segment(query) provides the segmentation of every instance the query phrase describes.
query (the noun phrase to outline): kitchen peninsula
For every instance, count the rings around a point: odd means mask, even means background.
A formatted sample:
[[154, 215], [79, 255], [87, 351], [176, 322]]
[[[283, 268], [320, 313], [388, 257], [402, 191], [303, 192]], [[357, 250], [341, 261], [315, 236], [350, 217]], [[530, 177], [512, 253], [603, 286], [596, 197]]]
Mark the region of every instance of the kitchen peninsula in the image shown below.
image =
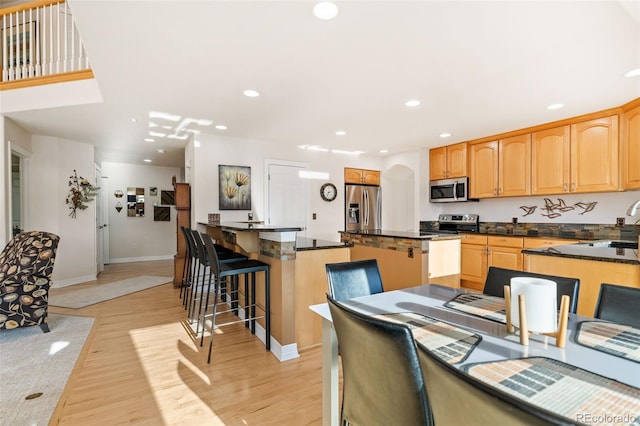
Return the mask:
[[440, 284], [455, 288], [460, 288], [460, 246], [461, 236], [454, 234], [450, 234], [426, 232], [412, 232], [377, 230], [361, 230], [357, 231], [340, 231], [342, 242], [351, 244], [351, 260], [376, 259], [379, 267], [384, 285], [385, 291], [405, 288], [427, 283]]

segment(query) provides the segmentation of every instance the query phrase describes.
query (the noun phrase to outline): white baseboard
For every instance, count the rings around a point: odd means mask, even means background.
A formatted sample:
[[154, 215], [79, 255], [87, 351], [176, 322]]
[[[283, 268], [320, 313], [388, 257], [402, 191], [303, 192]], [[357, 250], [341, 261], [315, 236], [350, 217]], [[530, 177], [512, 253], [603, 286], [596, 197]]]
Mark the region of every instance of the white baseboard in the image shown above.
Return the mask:
[[[297, 348], [297, 343], [290, 344], [283, 346], [271, 335], [271, 342], [270, 351], [278, 360], [282, 362], [300, 357]], [[258, 339], [264, 343], [266, 340], [266, 331], [256, 320], [255, 334]], [[244, 309], [239, 308], [238, 316], [242, 319], [245, 319]]]
[[140, 257], [118, 258], [111, 258], [110, 261], [111, 264], [118, 263], [142, 262], [145, 261], [169, 260], [174, 259], [174, 255], [162, 255], [160, 256], [150, 256]]
[[87, 276], [76, 277], [65, 280], [54, 280], [51, 287], [60, 288], [65, 287], [86, 282], [93, 281], [97, 279], [96, 275], [85, 275]]

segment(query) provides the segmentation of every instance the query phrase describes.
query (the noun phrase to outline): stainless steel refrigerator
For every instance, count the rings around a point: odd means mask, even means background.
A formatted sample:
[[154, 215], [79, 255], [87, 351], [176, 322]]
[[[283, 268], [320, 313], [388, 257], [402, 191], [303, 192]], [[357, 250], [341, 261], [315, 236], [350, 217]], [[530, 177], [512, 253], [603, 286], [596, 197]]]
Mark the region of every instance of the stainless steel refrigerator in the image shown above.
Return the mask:
[[353, 184], [345, 184], [345, 231], [377, 230], [381, 229], [381, 188], [378, 186], [372, 186]]

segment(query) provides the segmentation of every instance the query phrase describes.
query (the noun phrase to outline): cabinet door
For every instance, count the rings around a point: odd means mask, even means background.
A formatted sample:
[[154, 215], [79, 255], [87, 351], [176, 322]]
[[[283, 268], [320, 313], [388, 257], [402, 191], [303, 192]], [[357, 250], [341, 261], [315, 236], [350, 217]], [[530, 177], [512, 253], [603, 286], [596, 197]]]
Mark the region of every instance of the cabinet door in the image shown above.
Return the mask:
[[488, 266], [495, 266], [497, 267], [515, 270], [523, 270], [523, 263], [522, 248], [505, 247], [497, 246], [488, 246]]
[[345, 183], [353, 183], [358, 184], [362, 183], [362, 169], [346, 168], [344, 170], [344, 179]]
[[467, 177], [467, 143], [461, 143], [448, 146], [447, 147], [447, 153], [446, 157], [447, 169], [447, 177], [450, 178]]
[[622, 115], [621, 130], [621, 156], [620, 158], [622, 170], [622, 181], [621, 185], [622, 189], [640, 189], [640, 105]]
[[492, 141], [470, 145], [469, 150], [470, 184], [470, 196], [473, 198], [488, 198], [497, 197], [498, 179], [498, 141]]
[[431, 180], [443, 179], [447, 177], [447, 147], [441, 147], [437, 148], [430, 149], [429, 154], [429, 176]]
[[524, 248], [527, 249], [556, 246], [559, 245], [566, 245], [578, 243], [578, 240], [559, 239], [547, 238], [535, 238], [529, 237], [531, 238], [524, 238]]
[[486, 245], [471, 244], [461, 244], [461, 278], [463, 286], [479, 290], [483, 290], [487, 271], [487, 264]]
[[526, 134], [505, 139], [499, 141], [499, 183], [498, 192], [499, 196], [521, 196], [530, 195], [531, 163], [531, 134]]
[[532, 133], [531, 184], [531, 193], [535, 195], [540, 194], [557, 194], [569, 191], [570, 169], [570, 126], [564, 126]]
[[571, 192], [597, 192], [618, 190], [618, 115], [614, 116], [591, 120], [571, 125]]
[[371, 170], [362, 170], [362, 183], [372, 185], [380, 185], [380, 173], [379, 171]]

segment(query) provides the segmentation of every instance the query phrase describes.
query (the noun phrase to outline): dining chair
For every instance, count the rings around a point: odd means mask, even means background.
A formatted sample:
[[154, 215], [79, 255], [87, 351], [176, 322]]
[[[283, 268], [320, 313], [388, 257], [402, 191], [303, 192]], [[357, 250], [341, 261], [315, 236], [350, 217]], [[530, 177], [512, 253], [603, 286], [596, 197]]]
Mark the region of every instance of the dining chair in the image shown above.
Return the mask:
[[518, 400], [499, 390], [491, 387], [461, 370], [447, 363], [422, 345], [418, 343], [418, 357], [421, 366], [435, 424], [439, 426], [452, 426], [465, 425], [469, 426], [500, 425], [539, 425], [572, 424], [561, 418], [557, 417], [523, 401]]
[[360, 425], [433, 425], [433, 420], [422, 372], [418, 358], [416, 343], [410, 330], [406, 324], [395, 323], [360, 313], [349, 308], [327, 294], [328, 302], [341, 356], [343, 380], [343, 391], [341, 417], [343, 425], [349, 424]]
[[325, 264], [328, 283], [329, 293], [334, 299], [340, 301], [362, 296], [380, 293], [384, 291], [382, 281], [376, 259], [369, 259], [363, 260]]
[[548, 275], [536, 273], [502, 268], [491, 266], [488, 271], [483, 291], [483, 294], [499, 297], [504, 297], [504, 285], [510, 285], [511, 278], [518, 277], [527, 277], [547, 279], [556, 282], [557, 286], [557, 302], [560, 307], [562, 295], [568, 295], [570, 299], [569, 312], [573, 313], [577, 313], [578, 298], [580, 283], [579, 278], [572, 278]]
[[594, 317], [600, 319], [640, 328], [640, 288], [636, 288], [604, 283], [602, 283], [600, 288], [595, 310]]

